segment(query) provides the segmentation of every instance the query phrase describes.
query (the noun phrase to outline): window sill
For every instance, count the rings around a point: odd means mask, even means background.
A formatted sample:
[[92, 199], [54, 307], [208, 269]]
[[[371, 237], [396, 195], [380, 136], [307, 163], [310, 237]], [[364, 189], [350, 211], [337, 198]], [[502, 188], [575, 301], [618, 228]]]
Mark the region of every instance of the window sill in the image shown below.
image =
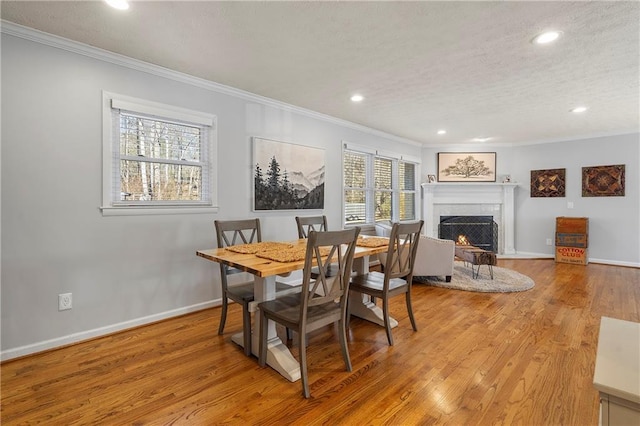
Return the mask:
[[360, 227], [361, 229], [361, 235], [375, 235], [375, 226], [371, 224], [352, 224], [348, 222], [344, 224], [343, 229], [351, 229], [356, 227]]
[[189, 214], [203, 214], [218, 213], [218, 207], [210, 206], [133, 206], [109, 207], [101, 206], [100, 208], [103, 216], [129, 216], [152, 215], [166, 215]]

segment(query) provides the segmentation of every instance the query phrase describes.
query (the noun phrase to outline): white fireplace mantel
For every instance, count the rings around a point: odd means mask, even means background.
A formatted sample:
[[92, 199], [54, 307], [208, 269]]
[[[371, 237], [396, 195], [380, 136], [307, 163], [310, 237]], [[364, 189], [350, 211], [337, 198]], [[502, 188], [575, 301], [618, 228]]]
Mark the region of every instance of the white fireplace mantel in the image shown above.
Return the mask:
[[499, 228], [499, 254], [515, 254], [515, 216], [514, 193], [518, 183], [448, 183], [423, 183], [423, 215], [425, 234], [432, 237], [438, 237], [438, 227], [441, 215], [455, 215], [459, 214], [472, 215], [492, 215]]

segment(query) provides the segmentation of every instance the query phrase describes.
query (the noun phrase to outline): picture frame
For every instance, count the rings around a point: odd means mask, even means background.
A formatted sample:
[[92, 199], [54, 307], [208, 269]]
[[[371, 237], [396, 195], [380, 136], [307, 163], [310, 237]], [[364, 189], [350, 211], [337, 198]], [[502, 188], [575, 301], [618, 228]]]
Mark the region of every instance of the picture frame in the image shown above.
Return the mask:
[[582, 197], [588, 197], [617, 196], [625, 196], [625, 164], [598, 166], [582, 167]]
[[324, 149], [256, 137], [253, 137], [253, 160], [252, 164], [253, 186], [253, 211], [313, 209], [324, 209], [325, 155]]
[[435, 183], [436, 181], [436, 175], [432, 174], [429, 174], [427, 175], [428, 183]]
[[559, 169], [533, 170], [531, 171], [530, 194], [531, 197], [542, 197], [546, 198], [565, 197], [566, 189], [566, 169], [563, 168]]
[[438, 178], [438, 182], [496, 182], [496, 152], [440, 152], [438, 155]]

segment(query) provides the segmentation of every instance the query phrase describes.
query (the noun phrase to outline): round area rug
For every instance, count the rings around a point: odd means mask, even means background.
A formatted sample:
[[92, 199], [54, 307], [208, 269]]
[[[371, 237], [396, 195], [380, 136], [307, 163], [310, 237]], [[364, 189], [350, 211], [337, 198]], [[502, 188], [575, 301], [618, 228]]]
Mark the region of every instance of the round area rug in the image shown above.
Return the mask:
[[529, 277], [513, 270], [495, 266], [493, 266], [493, 280], [491, 279], [487, 265], [481, 265], [479, 274], [477, 279], [472, 278], [472, 269], [470, 264], [465, 265], [464, 262], [456, 261], [454, 264], [454, 271], [451, 282], [446, 282], [444, 277], [414, 277], [414, 283], [420, 283], [440, 287], [467, 291], [482, 292], [517, 292], [529, 290], [535, 286], [534, 281]]

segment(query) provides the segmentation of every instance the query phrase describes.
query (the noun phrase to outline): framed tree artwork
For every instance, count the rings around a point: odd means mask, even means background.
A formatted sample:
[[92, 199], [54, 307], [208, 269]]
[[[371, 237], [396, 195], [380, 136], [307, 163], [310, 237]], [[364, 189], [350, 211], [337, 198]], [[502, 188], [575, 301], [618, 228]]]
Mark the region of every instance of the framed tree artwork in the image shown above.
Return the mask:
[[625, 164], [620, 165], [582, 167], [582, 197], [588, 197], [613, 196], [625, 196]]
[[531, 170], [531, 197], [544, 197], [548, 198], [555, 197], [565, 197], [566, 187], [566, 169]]
[[253, 207], [255, 211], [273, 210], [324, 209], [325, 153], [323, 149], [254, 137], [253, 142]]
[[438, 182], [496, 182], [496, 152], [447, 152], [445, 153], [438, 153]]

